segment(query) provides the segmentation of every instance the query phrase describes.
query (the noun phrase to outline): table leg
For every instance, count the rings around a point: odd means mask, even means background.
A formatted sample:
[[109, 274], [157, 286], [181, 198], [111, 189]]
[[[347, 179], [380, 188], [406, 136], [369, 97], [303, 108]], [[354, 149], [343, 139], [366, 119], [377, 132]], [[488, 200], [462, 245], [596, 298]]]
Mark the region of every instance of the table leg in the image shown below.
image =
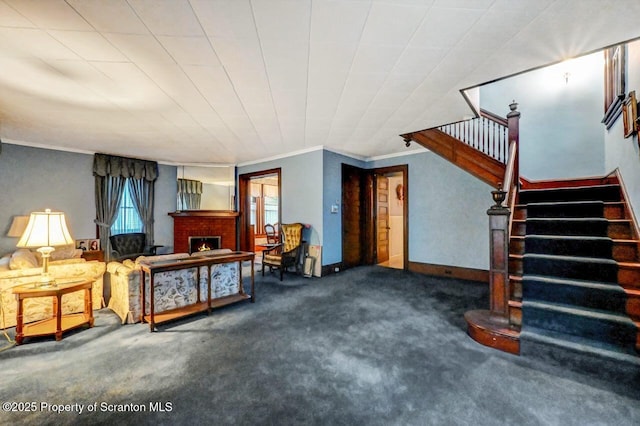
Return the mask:
[[56, 341], [60, 341], [62, 338], [62, 329], [61, 325], [62, 319], [62, 305], [61, 300], [62, 294], [59, 294], [53, 297], [54, 304], [53, 308], [56, 316], [56, 328], [55, 337]]
[[93, 309], [92, 304], [92, 287], [90, 287], [85, 290], [85, 316], [86, 316], [88, 312], [88, 318], [89, 328], [92, 328], [94, 325]]
[[18, 304], [16, 330], [16, 344], [18, 345], [22, 344], [23, 338], [24, 337], [23, 332], [23, 300], [18, 296], [16, 296]]
[[254, 262], [252, 258], [251, 263], [251, 303], [255, 303], [255, 286], [254, 279], [255, 275], [254, 268]]

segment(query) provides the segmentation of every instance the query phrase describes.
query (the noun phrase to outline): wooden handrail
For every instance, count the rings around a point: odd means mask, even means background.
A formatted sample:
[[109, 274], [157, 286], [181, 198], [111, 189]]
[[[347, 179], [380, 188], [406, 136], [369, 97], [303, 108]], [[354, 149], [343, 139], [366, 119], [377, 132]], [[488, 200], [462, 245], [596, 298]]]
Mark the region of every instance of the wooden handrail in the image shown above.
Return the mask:
[[509, 225], [508, 230], [510, 238], [511, 232], [515, 203], [518, 187], [518, 181], [519, 179], [516, 175], [516, 166], [518, 159], [518, 145], [516, 141], [511, 141], [509, 148], [509, 155], [507, 164], [505, 170], [505, 176], [503, 182], [503, 188], [506, 192], [506, 198], [507, 206], [510, 210]]
[[506, 127], [508, 126], [508, 122], [506, 118], [500, 116], [492, 112], [488, 111], [484, 109], [480, 109], [480, 116], [481, 116], [496, 122]]

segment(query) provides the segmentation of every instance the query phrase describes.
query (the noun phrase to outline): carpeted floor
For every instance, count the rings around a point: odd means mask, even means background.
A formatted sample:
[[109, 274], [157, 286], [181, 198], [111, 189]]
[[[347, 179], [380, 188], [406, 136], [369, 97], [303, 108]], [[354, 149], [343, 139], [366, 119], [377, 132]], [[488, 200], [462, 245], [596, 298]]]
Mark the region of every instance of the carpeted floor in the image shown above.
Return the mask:
[[[256, 280], [257, 303], [242, 303], [218, 310], [210, 316], [199, 315], [164, 326], [152, 334], [146, 324], [120, 326], [115, 315], [106, 309], [98, 312], [95, 328], [70, 333], [59, 343], [45, 337], [0, 353], [0, 400], [3, 404], [1, 424], [108, 424], [330, 425], [640, 425], [640, 379], [637, 371], [629, 371], [630, 380], [609, 380], [606, 370], [591, 374], [574, 368], [506, 354], [481, 346], [465, 335], [464, 311], [488, 306], [488, 287], [482, 284], [430, 277], [382, 267], [361, 267], [320, 279], [288, 276], [280, 283], [276, 274]], [[16, 402], [10, 407], [20, 411], [7, 412], [6, 402]], [[75, 411], [57, 413], [61, 408]], [[139, 412], [118, 412], [125, 409]]]

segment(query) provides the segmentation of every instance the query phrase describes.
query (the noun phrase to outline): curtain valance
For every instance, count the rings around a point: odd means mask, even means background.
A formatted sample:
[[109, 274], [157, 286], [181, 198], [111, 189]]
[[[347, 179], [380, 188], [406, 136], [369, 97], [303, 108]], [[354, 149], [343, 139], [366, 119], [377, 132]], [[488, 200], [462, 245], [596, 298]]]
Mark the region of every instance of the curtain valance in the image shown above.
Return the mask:
[[184, 179], [178, 178], [178, 193], [201, 194], [202, 192], [202, 182], [196, 180]]
[[115, 156], [104, 154], [94, 154], [93, 172], [94, 176], [120, 176], [126, 178], [143, 179], [149, 181], [155, 181], [158, 176], [158, 162], [130, 158]]

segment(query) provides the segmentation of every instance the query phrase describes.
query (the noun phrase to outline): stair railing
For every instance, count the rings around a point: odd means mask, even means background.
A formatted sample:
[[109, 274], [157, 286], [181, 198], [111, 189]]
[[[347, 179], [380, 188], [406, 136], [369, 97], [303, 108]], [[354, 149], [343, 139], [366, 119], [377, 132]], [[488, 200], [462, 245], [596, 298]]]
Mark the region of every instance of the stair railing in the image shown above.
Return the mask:
[[508, 139], [509, 135], [508, 126], [508, 120], [485, 110], [481, 109], [479, 117], [467, 120], [460, 121], [440, 126], [437, 129], [463, 142], [474, 149], [478, 150], [500, 162], [506, 165], [507, 159]]

